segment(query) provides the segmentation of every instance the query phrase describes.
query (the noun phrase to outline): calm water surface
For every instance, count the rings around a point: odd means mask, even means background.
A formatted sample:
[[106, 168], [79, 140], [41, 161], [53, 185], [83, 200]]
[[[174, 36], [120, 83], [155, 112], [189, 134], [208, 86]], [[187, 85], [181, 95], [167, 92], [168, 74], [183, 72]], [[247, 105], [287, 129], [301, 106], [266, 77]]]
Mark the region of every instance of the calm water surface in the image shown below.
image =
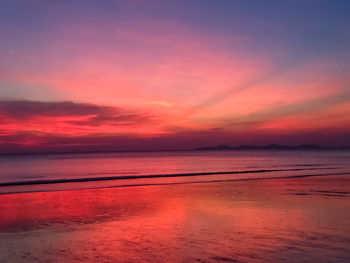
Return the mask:
[[[95, 188], [117, 186], [126, 186], [156, 184], [183, 183], [207, 181], [230, 180], [284, 177], [346, 173], [350, 171], [350, 151], [220, 151], [189, 151], [185, 152], [158, 152], [136, 153], [62, 154], [11, 156], [0, 156], [0, 193], [22, 192]], [[24, 182], [31, 182], [31, 185], [16, 185]], [[104, 178], [109, 180], [96, 181], [96, 178]], [[86, 180], [86, 182], [73, 182], [80, 179]], [[6, 182], [14, 184], [6, 187]], [[58, 180], [65, 182], [57, 184]]]
[[[0, 195], [0, 263], [25, 262], [188, 262], [289, 262], [350, 262], [350, 199], [349, 152], [326, 151], [318, 152], [219, 151], [215, 152], [180, 152], [48, 155], [5, 157], [0, 158], [0, 183], [46, 180], [46, 184], [0, 186], [1, 193], [31, 192], [27, 193]], [[108, 176], [120, 178], [115, 180], [65, 183], [51, 183], [60, 179], [95, 178]], [[317, 176], [285, 179], [283, 177], [297, 177], [303, 175]], [[272, 178], [272, 180], [256, 180], [262, 178]], [[237, 172], [224, 174], [218, 172]], [[46, 190], [68, 190], [64, 191], [50, 191]]]

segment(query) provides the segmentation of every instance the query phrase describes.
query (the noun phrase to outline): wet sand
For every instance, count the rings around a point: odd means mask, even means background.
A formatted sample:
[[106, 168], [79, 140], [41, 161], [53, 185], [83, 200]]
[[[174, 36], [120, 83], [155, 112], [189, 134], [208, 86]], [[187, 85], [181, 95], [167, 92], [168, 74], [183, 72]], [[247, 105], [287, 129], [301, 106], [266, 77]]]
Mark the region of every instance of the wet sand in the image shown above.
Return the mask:
[[350, 262], [350, 175], [316, 177], [188, 184], [178, 185], [148, 186], [87, 190], [13, 194], [0, 195], [0, 262], [205, 262]]

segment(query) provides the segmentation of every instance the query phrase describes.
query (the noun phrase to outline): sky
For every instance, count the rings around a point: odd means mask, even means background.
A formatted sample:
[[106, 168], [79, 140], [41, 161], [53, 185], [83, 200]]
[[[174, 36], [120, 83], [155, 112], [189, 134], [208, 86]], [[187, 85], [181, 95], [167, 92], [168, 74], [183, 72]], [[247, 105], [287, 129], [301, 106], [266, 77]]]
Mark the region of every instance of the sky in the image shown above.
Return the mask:
[[185, 149], [222, 144], [237, 146], [243, 144], [317, 144], [327, 146], [350, 146], [350, 2], [346, 0], [271, 1], [249, 0], [148, 0], [94, 0], [0, 0], [0, 152], [42, 151], [131, 150]]

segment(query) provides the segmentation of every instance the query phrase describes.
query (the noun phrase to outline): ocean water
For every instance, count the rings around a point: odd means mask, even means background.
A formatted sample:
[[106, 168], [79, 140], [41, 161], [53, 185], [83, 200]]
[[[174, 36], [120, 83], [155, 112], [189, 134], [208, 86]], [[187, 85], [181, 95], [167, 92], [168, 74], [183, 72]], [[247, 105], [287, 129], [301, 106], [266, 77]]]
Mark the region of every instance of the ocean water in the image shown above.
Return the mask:
[[[120, 153], [98, 154], [61, 154], [53, 155], [1, 156], [0, 161], [0, 193], [37, 192], [29, 194], [0, 194], [0, 262], [137, 262], [316, 262], [350, 262], [350, 152], [339, 151], [194, 151], [186, 152]], [[70, 189], [93, 189], [85, 191], [55, 191]], [[288, 180], [277, 180], [285, 177], [304, 177]], [[154, 187], [138, 187], [145, 185], [158, 185]]]
[[149, 185], [168, 184], [179, 184], [199, 182], [218, 181], [247, 180], [269, 179], [287, 177], [334, 175], [350, 173], [350, 151], [260, 151], [192, 151], [113, 153], [56, 154], [4, 156], [0, 156], [0, 193], [12, 193], [80, 189]]

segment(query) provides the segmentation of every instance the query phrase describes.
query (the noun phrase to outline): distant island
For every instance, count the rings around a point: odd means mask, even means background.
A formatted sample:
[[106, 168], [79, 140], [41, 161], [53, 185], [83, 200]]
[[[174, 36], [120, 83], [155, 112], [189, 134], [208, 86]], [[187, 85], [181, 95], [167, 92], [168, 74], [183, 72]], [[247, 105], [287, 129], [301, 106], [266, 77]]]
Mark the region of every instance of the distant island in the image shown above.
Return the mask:
[[220, 145], [213, 147], [200, 147], [193, 150], [195, 150], [202, 151], [209, 150], [350, 150], [350, 147], [326, 147], [317, 145], [313, 145], [305, 144], [291, 146], [287, 145], [271, 144], [267, 145], [260, 146], [254, 145], [241, 145], [237, 147], [233, 147], [225, 145]]
[[308, 150], [350, 150], [350, 146], [338, 147], [329, 147], [317, 145], [308, 144], [292, 145], [268, 144], [270, 145], [257, 146], [259, 145], [241, 145], [236, 147], [232, 146], [224, 145], [211, 146], [201, 147], [189, 149], [161, 149], [147, 150], [149, 149], [141, 150], [126, 150], [108, 149], [104, 149], [68, 150], [59, 150], [61, 149], [45, 150], [40, 149], [32, 150], [22, 150], [10, 152], [11, 151], [2, 151], [0, 146], [0, 156], [25, 155], [31, 155], [64, 154], [87, 154], [110, 153], [121, 153], [154, 152], [166, 152], [199, 151], [216, 151], [243, 150], [241, 151], [248, 150], [293, 150], [297, 151]]

